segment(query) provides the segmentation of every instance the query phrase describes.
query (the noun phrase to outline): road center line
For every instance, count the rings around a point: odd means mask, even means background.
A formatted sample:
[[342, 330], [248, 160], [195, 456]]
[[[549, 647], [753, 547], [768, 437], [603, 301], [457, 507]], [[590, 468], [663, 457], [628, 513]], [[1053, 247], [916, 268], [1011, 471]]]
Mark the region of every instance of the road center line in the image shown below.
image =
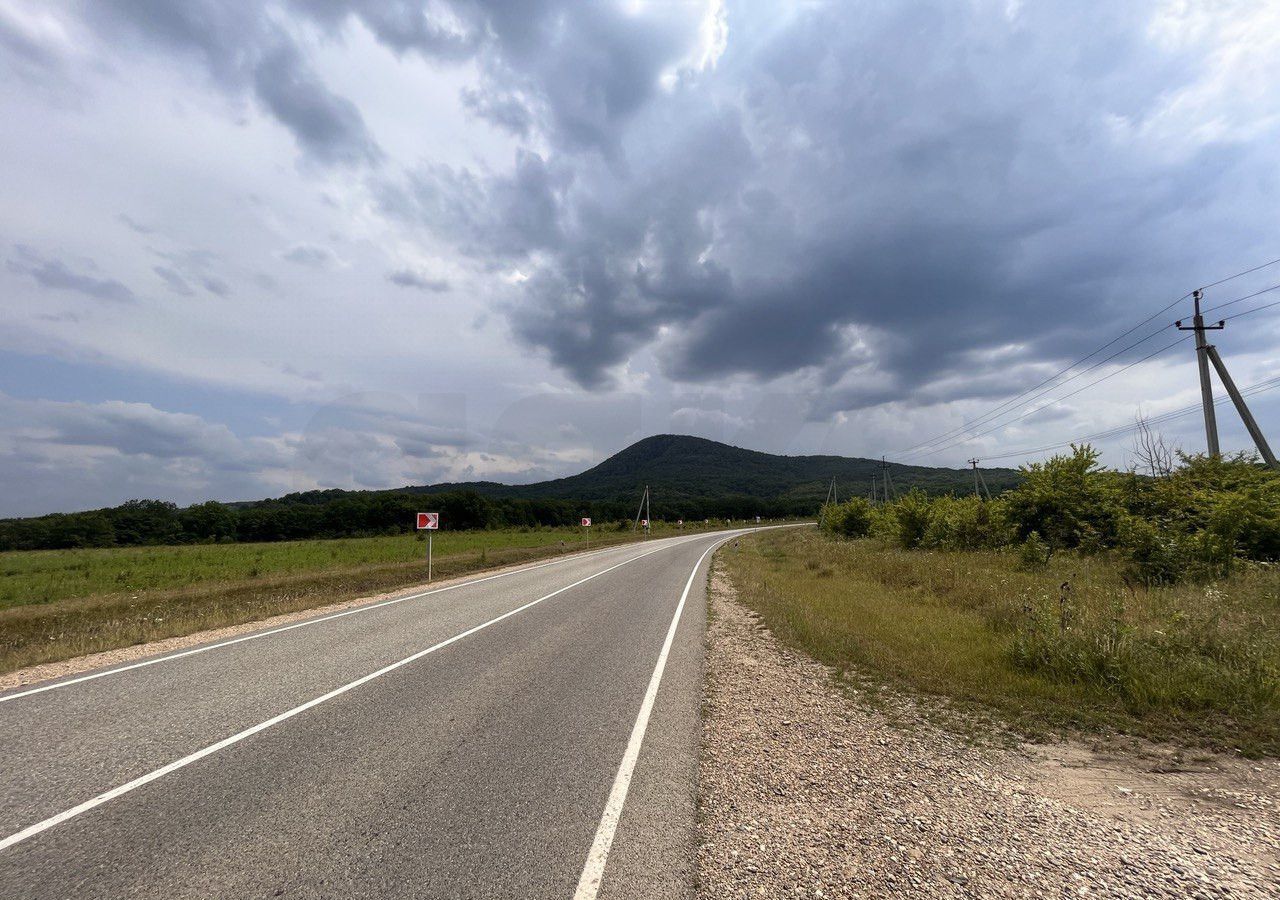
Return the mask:
[[574, 894], [574, 900], [596, 900], [602, 881], [608, 857], [627, 796], [629, 788], [667, 661], [689, 593], [702, 563], [724, 540], [712, 544], [697, 561], [687, 581], [673, 617], [650, 680], [586, 861]]
[[[44, 820], [22, 829], [0, 841], [0, 852], [121, 796], [218, 752], [389, 673], [569, 590], [638, 560], [686, 542], [682, 541], [654, 548], [597, 572], [502, 614], [375, 671], [258, 724], [248, 728]], [[662, 656], [663, 663], [671, 640], [669, 635]]]
[[[325, 622], [371, 611], [432, 595], [480, 584], [492, 580], [564, 563], [588, 554], [624, 548], [627, 544], [604, 548], [494, 574], [439, 588], [361, 606], [335, 613], [305, 620], [263, 631], [249, 634], [219, 642], [84, 675], [0, 696], [0, 703], [150, 666]], [[696, 537], [664, 545], [674, 546]]]

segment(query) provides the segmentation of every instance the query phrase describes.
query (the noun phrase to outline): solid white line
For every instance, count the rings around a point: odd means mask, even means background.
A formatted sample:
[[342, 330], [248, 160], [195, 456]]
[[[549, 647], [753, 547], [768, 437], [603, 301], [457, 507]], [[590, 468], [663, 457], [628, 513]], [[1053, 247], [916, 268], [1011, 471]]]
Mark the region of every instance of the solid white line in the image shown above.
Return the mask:
[[609, 854], [620, 818], [666, 664], [691, 587], [703, 562], [723, 541], [717, 541], [702, 554], [692, 571], [682, 593], [650, 680], [586, 861], [574, 894], [574, 900], [595, 900], [601, 885]]
[[520, 606], [322, 695], [126, 783], [0, 840], [0, 850], [6, 849], [134, 790], [224, 749], [413, 662], [573, 588], [643, 558], [676, 545], [664, 544], [602, 570]]
[[[460, 583], [358, 607], [231, 639], [84, 675], [1, 696], [0, 703], [150, 666], [325, 622], [378, 609], [413, 600], [486, 582], [492, 580], [560, 564], [592, 554], [625, 548], [628, 544], [587, 551], [546, 562], [494, 574]], [[676, 546], [673, 542], [664, 546]]]

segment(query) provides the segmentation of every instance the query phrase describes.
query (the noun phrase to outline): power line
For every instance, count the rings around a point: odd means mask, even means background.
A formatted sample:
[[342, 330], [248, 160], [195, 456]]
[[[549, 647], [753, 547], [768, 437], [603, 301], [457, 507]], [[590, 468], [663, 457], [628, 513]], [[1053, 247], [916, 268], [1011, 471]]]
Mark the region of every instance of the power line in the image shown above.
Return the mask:
[[1276, 284], [1258, 291], [1212, 307], [1202, 311], [1203, 316], [1209, 313], [1230, 306], [1275, 290], [1280, 289], [1280, 284]]
[[[1052, 444], [999, 454], [985, 454], [984, 460], [1005, 459], [1028, 456], [1077, 444], [1107, 439], [1138, 429], [1143, 424], [1148, 426], [1163, 424], [1201, 411], [1199, 402], [1191, 405], [1161, 414], [1145, 420], [1141, 423], [1131, 423], [1081, 437]], [[1275, 377], [1252, 385], [1241, 392], [1245, 396], [1252, 396], [1280, 388], [1280, 377]], [[1215, 399], [1215, 405], [1220, 406], [1230, 402], [1230, 396], [1223, 396]]]
[[[948, 440], [978, 425], [983, 424], [1005, 411], [1019, 400], [1049, 385], [1068, 372], [1117, 343], [1189, 297], [1194, 293], [1189, 291], [1110, 341], [1041, 382], [1025, 390], [981, 415], [947, 431], [896, 452], [900, 455], [912, 453]], [[1201, 291], [1220, 285], [1280, 263], [1280, 256], [1253, 267], [1233, 274], [1201, 287]]]
[[[1203, 285], [1198, 289], [1202, 291], [1228, 282], [1276, 264], [1280, 262], [1280, 258], [1276, 258], [1249, 269], [1237, 273], [1207, 285]], [[1185, 299], [1189, 294], [1180, 299]]]
[[1280, 301], [1276, 301], [1251, 309], [1224, 318], [1223, 321], [1228, 321], [1273, 307], [1280, 305]]
[[[1107, 363], [1128, 352], [1171, 328], [1171, 324], [1162, 327], [1133, 343], [1080, 371], [1056, 385], [1039, 392], [1027, 398], [1026, 403], [1030, 403], [1047, 395], [1073, 381], [1096, 370]], [[907, 456], [922, 455], [929, 455], [928, 448], [945, 443], [957, 437], [961, 437], [971, 429], [963, 429], [962, 433], [949, 438], [926, 442], [917, 446], [922, 449], [914, 453], [903, 453]], [[980, 425], [987, 424], [1002, 417], [1013, 410], [993, 415], [989, 414], [973, 421], [971, 425]]]
[[931, 456], [1007, 427], [1012, 424], [1050, 407], [1120, 374], [1157, 356], [1190, 339], [1190, 335], [1181, 337], [1140, 359], [1126, 365], [1069, 393], [1025, 413], [1015, 418], [973, 435], [965, 437], [958, 441], [921, 454], [925, 456]]

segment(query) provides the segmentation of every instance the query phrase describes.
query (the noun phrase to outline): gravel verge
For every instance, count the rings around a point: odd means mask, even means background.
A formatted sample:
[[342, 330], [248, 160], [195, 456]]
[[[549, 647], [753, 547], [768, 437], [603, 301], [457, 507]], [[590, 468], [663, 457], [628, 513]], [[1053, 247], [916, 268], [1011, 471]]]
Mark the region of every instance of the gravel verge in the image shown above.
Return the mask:
[[973, 740], [939, 727], [913, 697], [879, 689], [874, 704], [837, 684], [833, 671], [778, 643], [754, 613], [737, 603], [718, 562], [712, 574], [700, 773], [698, 891], [705, 898], [939, 897], [1280, 898], [1280, 762], [1185, 754], [1174, 748], [1135, 744], [1089, 747], [1078, 743], [1010, 748]]

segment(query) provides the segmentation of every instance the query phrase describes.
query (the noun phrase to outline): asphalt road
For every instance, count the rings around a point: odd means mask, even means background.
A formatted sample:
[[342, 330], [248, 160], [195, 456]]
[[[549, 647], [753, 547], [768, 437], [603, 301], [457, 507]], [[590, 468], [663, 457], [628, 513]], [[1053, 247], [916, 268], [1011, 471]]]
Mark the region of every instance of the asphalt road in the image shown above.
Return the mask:
[[706, 570], [710, 552], [727, 534], [658, 540], [576, 556], [337, 617], [85, 680], [76, 679], [0, 694], [0, 896], [7, 898], [370, 897], [599, 898], [692, 896], [697, 750]]

